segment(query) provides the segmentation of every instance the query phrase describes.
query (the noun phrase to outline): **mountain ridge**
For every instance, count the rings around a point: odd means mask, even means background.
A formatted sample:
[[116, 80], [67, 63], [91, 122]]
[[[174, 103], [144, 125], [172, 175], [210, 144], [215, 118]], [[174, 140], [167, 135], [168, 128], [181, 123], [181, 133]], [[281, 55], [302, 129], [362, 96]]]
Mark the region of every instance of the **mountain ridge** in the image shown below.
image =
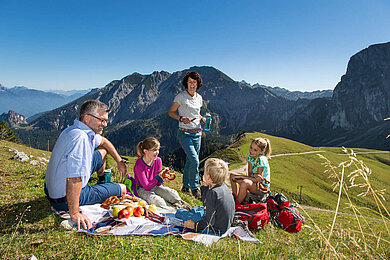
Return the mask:
[[[87, 99], [97, 99], [109, 105], [111, 109], [109, 116], [109, 125], [106, 130], [107, 136], [124, 149], [135, 146], [138, 141], [149, 135], [154, 135], [166, 142], [166, 152], [179, 146], [175, 136], [177, 129], [177, 122], [166, 115], [175, 96], [184, 89], [181, 83], [183, 77], [187, 71], [197, 71], [202, 77], [204, 84], [199, 91], [205, 101], [200, 114], [211, 112], [213, 119], [212, 132], [206, 134], [213, 140], [231, 138], [239, 132], [261, 131], [317, 146], [325, 145], [352, 145], [359, 147], [386, 149], [390, 146], [389, 140], [383, 140], [382, 136], [388, 122], [383, 122], [375, 113], [380, 110], [382, 116], [390, 111], [390, 100], [382, 97], [390, 91], [390, 59], [386, 56], [390, 51], [390, 43], [371, 46], [352, 56], [348, 65], [347, 73], [343, 76], [333, 92], [332, 98], [323, 98], [290, 100], [275, 94], [272, 90], [260, 87], [254, 88], [234, 80], [218, 69], [208, 66], [196, 66], [172, 73], [162, 71], [144, 75], [135, 72], [118, 80], [113, 80], [105, 86], [63, 106], [48, 112], [31, 122], [28, 127], [45, 131], [58, 133], [71, 124], [77, 116], [79, 106]], [[372, 69], [362, 75], [362, 71], [366, 71], [364, 65], [380, 69], [380, 73]], [[363, 136], [371, 142], [355, 139], [356, 135]], [[370, 128], [379, 129], [381, 133], [376, 133]], [[365, 108], [356, 110], [356, 106]], [[366, 133], [372, 133], [369, 138]]]

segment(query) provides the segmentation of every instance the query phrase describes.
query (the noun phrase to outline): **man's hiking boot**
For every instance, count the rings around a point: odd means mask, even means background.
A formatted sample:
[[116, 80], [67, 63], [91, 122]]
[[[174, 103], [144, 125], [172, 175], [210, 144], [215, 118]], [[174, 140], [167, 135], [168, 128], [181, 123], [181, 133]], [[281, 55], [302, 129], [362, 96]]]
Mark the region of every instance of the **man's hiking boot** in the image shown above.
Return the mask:
[[98, 184], [104, 184], [105, 182], [105, 180], [104, 175], [100, 176], [98, 175], [97, 185]]
[[199, 189], [194, 189], [196, 190], [191, 190], [191, 193], [196, 199], [201, 200], [201, 193]]

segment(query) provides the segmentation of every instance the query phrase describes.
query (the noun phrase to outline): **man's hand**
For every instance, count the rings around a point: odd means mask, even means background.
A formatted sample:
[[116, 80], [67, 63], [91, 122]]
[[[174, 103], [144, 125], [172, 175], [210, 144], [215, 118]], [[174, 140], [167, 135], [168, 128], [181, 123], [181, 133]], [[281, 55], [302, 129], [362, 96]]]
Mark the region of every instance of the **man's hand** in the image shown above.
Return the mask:
[[188, 221], [184, 221], [184, 227], [192, 229], [196, 228], [195, 227], [195, 222], [191, 220], [186, 220]]
[[118, 162], [117, 163], [117, 167], [119, 171], [122, 176], [125, 176], [127, 171], [127, 168], [123, 160], [122, 160]]
[[82, 186], [82, 182], [81, 177], [77, 177], [75, 178], [67, 178], [66, 190], [66, 194], [68, 206], [69, 213], [71, 217], [72, 221], [73, 221], [78, 224], [77, 225], [78, 229], [80, 229], [80, 223], [82, 224], [83, 228], [88, 228], [88, 229], [92, 227], [92, 224], [89, 218], [79, 212], [79, 202], [80, 194]]
[[90, 229], [92, 226], [92, 224], [90, 220], [87, 216], [84, 215], [79, 212], [70, 215], [73, 222], [77, 223], [77, 229], [80, 230], [81, 224], [84, 229]]

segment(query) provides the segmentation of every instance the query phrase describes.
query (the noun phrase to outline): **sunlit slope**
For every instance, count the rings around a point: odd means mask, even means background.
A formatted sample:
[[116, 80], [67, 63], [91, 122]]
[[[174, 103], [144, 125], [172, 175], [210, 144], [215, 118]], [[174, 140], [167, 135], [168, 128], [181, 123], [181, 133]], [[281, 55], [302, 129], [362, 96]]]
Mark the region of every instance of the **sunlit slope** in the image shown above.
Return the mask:
[[[209, 157], [219, 157], [230, 163], [230, 169], [241, 169], [245, 166], [250, 144], [252, 139], [258, 137], [268, 138], [270, 140], [272, 149], [272, 156], [269, 161], [271, 169], [271, 187], [272, 193], [281, 192], [288, 196], [291, 201], [296, 200], [298, 203], [300, 199], [300, 185], [302, 185], [302, 190], [301, 203], [312, 206], [330, 209], [334, 209], [338, 198], [338, 187], [333, 191], [333, 184], [339, 180], [336, 178], [330, 178], [331, 173], [337, 172], [340, 179], [341, 177], [342, 167], [331, 170], [330, 167], [324, 167], [327, 160], [322, 157], [327, 158], [332, 165], [336, 167], [341, 163], [349, 160], [349, 156], [343, 152], [342, 148], [317, 147], [313, 147], [287, 139], [268, 135], [260, 133], [247, 133], [242, 135], [230, 146], [227, 149], [218, 151]], [[371, 174], [368, 180], [374, 190], [381, 190], [390, 188], [390, 153], [387, 151], [382, 151], [366, 149], [354, 149], [357, 161], [344, 169], [344, 177], [343, 181], [350, 186], [350, 173], [356, 170], [360, 159], [371, 170]], [[367, 190], [367, 187], [349, 187], [348, 192], [353, 204], [363, 207], [376, 208], [374, 200], [370, 192], [368, 196], [359, 196], [357, 195]], [[340, 206], [345, 211], [349, 211], [347, 208], [347, 198], [343, 194]], [[390, 197], [386, 189], [384, 196], [386, 201], [381, 200], [388, 209]], [[356, 177], [354, 184], [360, 184], [365, 183], [361, 177]], [[330, 171], [325, 173], [328, 168]]]

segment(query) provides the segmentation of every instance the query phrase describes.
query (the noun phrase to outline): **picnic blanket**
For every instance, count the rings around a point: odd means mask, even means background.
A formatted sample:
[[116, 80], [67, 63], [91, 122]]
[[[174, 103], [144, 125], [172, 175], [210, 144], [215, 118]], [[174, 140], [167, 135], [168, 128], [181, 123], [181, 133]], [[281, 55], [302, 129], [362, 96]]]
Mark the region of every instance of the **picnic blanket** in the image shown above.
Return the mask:
[[[204, 234], [193, 232], [183, 227], [178, 226], [166, 225], [154, 222], [144, 217], [131, 217], [128, 219], [115, 220], [111, 219], [111, 211], [100, 207], [100, 203], [93, 205], [80, 206], [81, 213], [89, 217], [93, 226], [91, 229], [82, 229], [77, 232], [85, 232], [90, 235], [148, 235], [152, 236], [175, 235], [181, 236], [184, 239], [202, 243], [209, 246], [216, 242], [220, 239], [226, 237], [234, 237], [244, 241], [261, 244], [262, 242], [249, 234], [241, 227], [231, 227], [223, 236], [217, 236]], [[77, 225], [71, 220], [68, 212], [58, 211], [52, 208], [60, 217], [64, 219], [61, 224], [63, 226], [69, 228], [77, 229]], [[157, 213], [162, 216], [166, 217], [167, 216], [174, 217], [176, 210], [170, 210], [159, 208], [157, 208]]]

